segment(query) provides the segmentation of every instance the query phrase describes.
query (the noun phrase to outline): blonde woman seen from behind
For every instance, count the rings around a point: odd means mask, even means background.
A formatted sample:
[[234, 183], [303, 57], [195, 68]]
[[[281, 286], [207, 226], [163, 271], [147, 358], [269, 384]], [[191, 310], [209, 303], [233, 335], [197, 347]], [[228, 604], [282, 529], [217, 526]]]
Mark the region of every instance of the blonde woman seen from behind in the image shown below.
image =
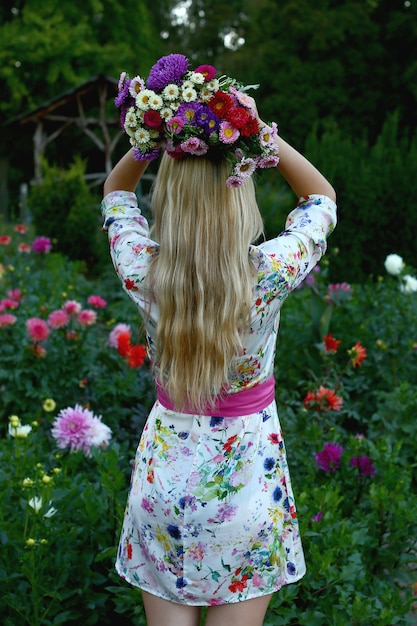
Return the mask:
[[[119, 103], [125, 107], [122, 119], [133, 146], [109, 174], [104, 186], [103, 212], [114, 268], [145, 322], [147, 346], [155, 377], [157, 399], [147, 419], [137, 450], [115, 569], [126, 581], [142, 590], [148, 626], [199, 626], [202, 606], [207, 607], [205, 626], [261, 626], [272, 594], [304, 577], [305, 563], [282, 433], [275, 401], [273, 369], [281, 306], [290, 292], [302, 282], [326, 251], [326, 239], [336, 224], [335, 191], [321, 173], [276, 133], [276, 125], [267, 125], [259, 118], [254, 100], [236, 88], [236, 82], [217, 83], [214, 68], [205, 65], [190, 71], [188, 60], [180, 54], [159, 59], [146, 82], [138, 78], [121, 81]], [[299, 199], [281, 234], [271, 240], [257, 243], [263, 230], [252, 177], [255, 168], [277, 167]], [[138, 207], [134, 189], [160, 145], [164, 149], [152, 198], [154, 222], [151, 233]], [[164, 98], [178, 99], [165, 116], [147, 108], [149, 100], [163, 112]], [[194, 98], [192, 107], [180, 99], [185, 90]], [[183, 91], [175, 88], [183, 80]]]

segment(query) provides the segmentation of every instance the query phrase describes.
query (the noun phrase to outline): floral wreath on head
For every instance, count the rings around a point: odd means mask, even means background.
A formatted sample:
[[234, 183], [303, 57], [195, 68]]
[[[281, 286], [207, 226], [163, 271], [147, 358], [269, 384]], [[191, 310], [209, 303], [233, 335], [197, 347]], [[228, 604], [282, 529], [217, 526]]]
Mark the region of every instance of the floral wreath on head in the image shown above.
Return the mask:
[[244, 92], [253, 86], [244, 86], [234, 79], [226, 76], [216, 77], [216, 69], [210, 65], [201, 65], [194, 70], [189, 70], [189, 60], [183, 54], [170, 54], [159, 59], [151, 69], [146, 82], [138, 75], [131, 80], [125, 72], [121, 73], [115, 105], [120, 109], [121, 126], [127, 134], [134, 149], [134, 159], [152, 161], [158, 157], [161, 144], [171, 158], [180, 159], [192, 156], [205, 156], [216, 163], [226, 158], [232, 168], [225, 184], [230, 187], [239, 187], [244, 179], [252, 175], [257, 168], [275, 167], [279, 161], [279, 154], [276, 142], [277, 126], [274, 122], [260, 128], [249, 97]]

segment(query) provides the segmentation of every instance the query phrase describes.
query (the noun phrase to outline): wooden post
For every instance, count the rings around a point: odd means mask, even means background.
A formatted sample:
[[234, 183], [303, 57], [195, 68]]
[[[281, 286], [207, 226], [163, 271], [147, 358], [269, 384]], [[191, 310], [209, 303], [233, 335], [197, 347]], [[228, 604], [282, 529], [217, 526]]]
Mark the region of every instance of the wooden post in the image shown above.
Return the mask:
[[33, 138], [34, 144], [34, 180], [35, 184], [40, 184], [42, 180], [42, 157], [44, 152], [45, 144], [45, 139], [43, 129], [43, 125], [42, 120], [38, 119], [35, 130]]
[[6, 223], [9, 217], [9, 211], [8, 204], [9, 200], [8, 187], [7, 180], [8, 182], [8, 173], [9, 165], [8, 160], [6, 157], [0, 158], [0, 215], [2, 215]]

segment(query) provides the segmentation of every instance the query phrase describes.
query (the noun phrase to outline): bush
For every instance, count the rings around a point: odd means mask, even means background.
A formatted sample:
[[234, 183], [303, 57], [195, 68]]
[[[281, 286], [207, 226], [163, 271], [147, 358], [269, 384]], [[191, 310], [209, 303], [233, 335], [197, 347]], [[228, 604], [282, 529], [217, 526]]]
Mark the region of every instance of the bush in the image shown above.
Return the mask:
[[40, 232], [52, 239], [56, 249], [72, 260], [84, 260], [89, 268], [94, 267], [102, 257], [104, 247], [103, 243], [104, 239], [101, 234], [99, 216], [97, 209], [99, 198], [90, 191], [84, 178], [85, 164], [78, 158], [67, 170], [62, 170], [56, 166], [50, 166], [44, 161], [42, 171], [43, 179], [41, 183], [30, 188], [28, 199], [29, 209], [33, 216], [33, 221], [36, 232]]
[[414, 234], [417, 228], [417, 216], [415, 211], [408, 209], [407, 203], [414, 193], [414, 180], [417, 167], [417, 137], [404, 136], [399, 124], [398, 113], [388, 117], [375, 144], [370, 146], [364, 137], [347, 136], [335, 125], [313, 131], [306, 144], [305, 153], [331, 181], [337, 192], [339, 209], [339, 224], [330, 241], [331, 248], [340, 248], [341, 253], [332, 265], [331, 275], [333, 282], [344, 280], [355, 283], [365, 282], [371, 276], [375, 279], [380, 275], [382, 264], [387, 254], [394, 249], [405, 258], [413, 258], [415, 251]]

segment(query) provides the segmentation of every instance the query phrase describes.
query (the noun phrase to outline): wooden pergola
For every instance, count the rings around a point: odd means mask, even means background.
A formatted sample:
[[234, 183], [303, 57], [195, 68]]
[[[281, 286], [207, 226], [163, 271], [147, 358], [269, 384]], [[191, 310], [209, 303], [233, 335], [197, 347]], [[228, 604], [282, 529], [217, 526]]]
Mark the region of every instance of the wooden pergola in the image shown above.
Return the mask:
[[106, 112], [106, 103], [117, 95], [117, 80], [107, 76], [100, 74], [91, 78], [77, 87], [67, 91], [54, 99], [43, 103], [38, 107], [10, 121], [7, 126], [17, 124], [21, 126], [34, 124], [33, 136], [34, 184], [41, 182], [41, 166], [42, 158], [48, 145], [55, 140], [65, 131], [75, 126], [85, 134], [103, 155], [103, 172], [85, 174], [91, 186], [100, 184], [112, 168], [112, 154], [122, 134], [116, 110], [114, 117], [107, 117]]

